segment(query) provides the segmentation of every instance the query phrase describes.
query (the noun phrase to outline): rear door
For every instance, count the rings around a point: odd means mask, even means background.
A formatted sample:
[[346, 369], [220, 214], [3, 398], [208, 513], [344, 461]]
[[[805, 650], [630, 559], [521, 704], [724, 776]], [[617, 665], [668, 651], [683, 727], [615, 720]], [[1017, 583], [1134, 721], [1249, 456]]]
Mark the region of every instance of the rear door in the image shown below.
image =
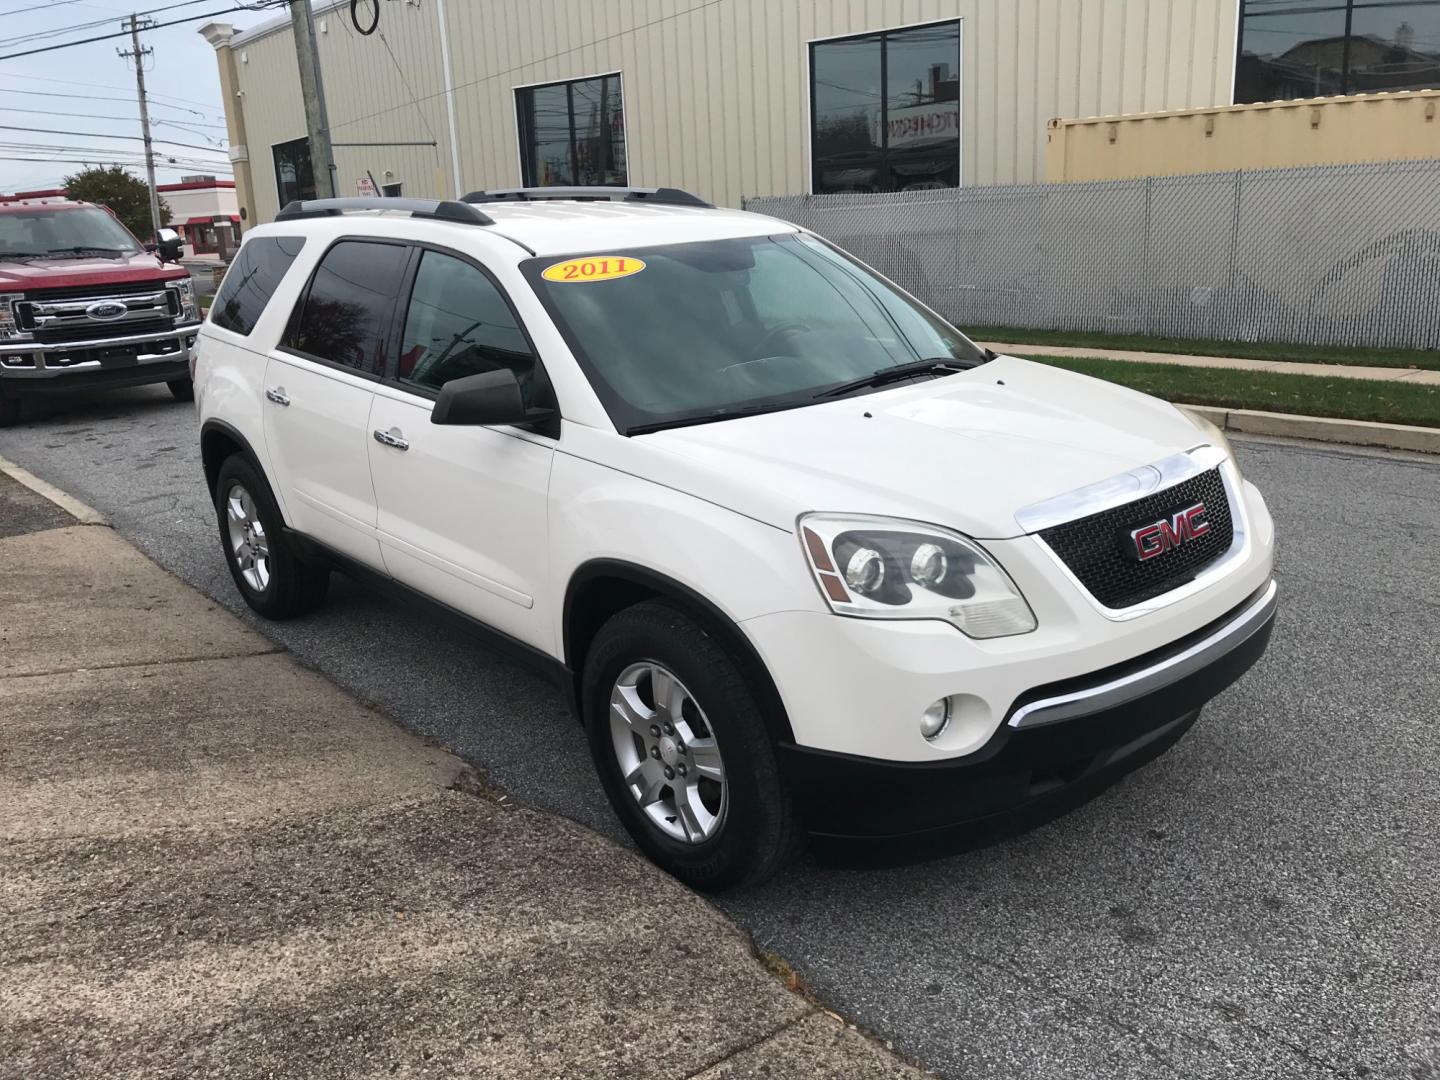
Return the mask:
[[278, 346], [270, 355], [265, 382], [265, 439], [293, 526], [303, 533], [375, 569], [384, 568], [376, 533], [377, 510], [368, 462], [369, 420], [375, 388], [385, 368], [393, 317], [411, 250], [406, 244], [347, 237], [336, 242], [322, 256]]
[[544, 375], [518, 317], [497, 283], [478, 263], [456, 253], [427, 247], [419, 252], [403, 316], [393, 378], [376, 388], [368, 450], [379, 510], [378, 532], [387, 569], [397, 579], [509, 635], [548, 652], [553, 649], [553, 632], [537, 601], [546, 577], [548, 483], [555, 442], [547, 434], [516, 427], [436, 426], [429, 419], [438, 390], [450, 380], [503, 367], [514, 370], [529, 401], [544, 393]]

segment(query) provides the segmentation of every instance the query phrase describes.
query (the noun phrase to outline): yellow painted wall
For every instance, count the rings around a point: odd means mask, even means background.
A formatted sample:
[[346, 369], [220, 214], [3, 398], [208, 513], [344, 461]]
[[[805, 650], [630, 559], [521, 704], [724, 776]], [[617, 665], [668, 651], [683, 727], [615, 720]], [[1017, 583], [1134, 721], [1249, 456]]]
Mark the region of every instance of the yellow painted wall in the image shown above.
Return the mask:
[[1051, 121], [1047, 135], [1045, 180], [1052, 182], [1100, 180], [1251, 169], [1440, 157], [1440, 89], [1411, 92], [1279, 102], [1221, 108]]

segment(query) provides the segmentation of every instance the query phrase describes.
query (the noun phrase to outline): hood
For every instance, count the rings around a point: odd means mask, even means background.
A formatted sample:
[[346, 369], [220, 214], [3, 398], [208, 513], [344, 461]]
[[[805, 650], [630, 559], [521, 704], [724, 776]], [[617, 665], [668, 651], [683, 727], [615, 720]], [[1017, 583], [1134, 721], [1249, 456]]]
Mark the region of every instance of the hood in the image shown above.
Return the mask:
[[126, 256], [107, 257], [90, 255], [61, 258], [27, 259], [16, 260], [0, 255], [0, 292], [24, 292], [49, 288], [99, 286], [141, 281], [164, 280], [189, 276], [187, 271], [179, 267], [168, 267], [155, 256], [144, 251]]
[[1021, 508], [1200, 445], [1206, 438], [1171, 404], [1109, 383], [1020, 359], [1003, 357], [975, 369], [941, 379], [804, 408], [659, 432], [636, 438], [658, 453], [651, 478], [788, 530], [800, 514], [811, 510], [900, 516], [948, 526], [979, 539], [1002, 539], [1023, 533], [1014, 516]]

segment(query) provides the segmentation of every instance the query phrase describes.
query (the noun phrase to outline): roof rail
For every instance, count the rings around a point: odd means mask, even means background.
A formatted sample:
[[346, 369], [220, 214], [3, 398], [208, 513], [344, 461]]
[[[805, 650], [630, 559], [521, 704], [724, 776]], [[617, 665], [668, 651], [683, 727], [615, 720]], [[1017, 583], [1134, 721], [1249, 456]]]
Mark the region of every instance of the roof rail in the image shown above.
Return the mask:
[[676, 188], [649, 188], [614, 186], [557, 186], [553, 187], [526, 187], [475, 191], [464, 196], [462, 201], [469, 204], [493, 202], [557, 200], [599, 201], [632, 201], [706, 208], [713, 208], [713, 204], [707, 202], [692, 194]]
[[313, 217], [336, 216], [351, 211], [385, 210], [410, 212], [412, 217], [479, 225], [492, 225], [495, 221], [475, 207], [459, 201], [392, 197], [354, 197], [293, 201], [286, 205], [276, 217], [275, 221], [286, 221]]

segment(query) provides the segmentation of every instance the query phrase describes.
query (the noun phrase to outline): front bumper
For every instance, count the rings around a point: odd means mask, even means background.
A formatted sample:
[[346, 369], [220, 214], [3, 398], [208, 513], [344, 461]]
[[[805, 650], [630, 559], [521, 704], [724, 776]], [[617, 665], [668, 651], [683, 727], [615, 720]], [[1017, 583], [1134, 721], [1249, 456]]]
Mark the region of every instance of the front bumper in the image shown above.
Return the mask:
[[193, 323], [162, 332], [63, 343], [7, 342], [0, 346], [0, 378], [5, 396], [22, 396], [63, 393], [89, 388], [112, 388], [168, 381], [189, 375], [189, 357], [201, 324]]
[[872, 841], [872, 851], [882, 859], [909, 857], [915, 845], [943, 842], [951, 849], [982, 845], [1045, 821], [1082, 803], [1175, 743], [1196, 719], [1202, 706], [1240, 677], [1259, 659], [1268, 644], [1276, 609], [1276, 586], [1273, 581], [1221, 618], [1154, 652], [1103, 671], [1038, 688], [1017, 699], [1004, 721], [981, 748], [961, 757], [931, 762], [896, 762], [788, 745], [780, 746], [781, 766], [798, 809], [813, 835], [821, 840]]

